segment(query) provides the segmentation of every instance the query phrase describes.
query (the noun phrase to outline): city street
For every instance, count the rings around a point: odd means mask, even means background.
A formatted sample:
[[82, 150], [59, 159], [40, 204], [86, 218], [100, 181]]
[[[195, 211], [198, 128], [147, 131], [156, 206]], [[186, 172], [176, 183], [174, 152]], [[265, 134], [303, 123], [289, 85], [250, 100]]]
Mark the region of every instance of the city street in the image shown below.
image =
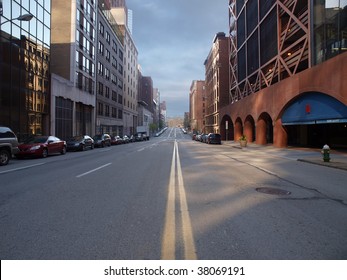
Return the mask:
[[147, 260], [170, 259], [242, 259], [246, 260], [269, 259], [347, 259], [347, 171], [298, 161], [298, 157], [315, 157], [317, 152], [257, 147], [242, 149], [237, 147], [237, 143], [224, 143], [220, 145], [209, 145], [191, 140], [190, 134], [183, 134], [180, 128], [169, 128], [164, 134], [146, 141], [54, 156], [43, 159], [12, 160], [8, 165], [0, 168], [0, 259], [101, 259], [140, 259]]

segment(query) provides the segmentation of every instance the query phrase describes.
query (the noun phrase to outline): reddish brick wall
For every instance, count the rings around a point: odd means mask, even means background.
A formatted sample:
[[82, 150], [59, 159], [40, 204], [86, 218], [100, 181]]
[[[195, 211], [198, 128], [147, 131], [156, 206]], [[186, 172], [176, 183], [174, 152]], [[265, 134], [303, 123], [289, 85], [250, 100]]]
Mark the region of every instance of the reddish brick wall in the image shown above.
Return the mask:
[[[344, 53], [321, 64], [308, 69], [292, 77], [286, 79], [270, 87], [248, 96], [233, 104], [223, 107], [220, 112], [221, 120], [225, 115], [229, 115], [234, 125], [235, 139], [239, 135], [241, 128], [235, 123], [237, 118], [241, 118], [244, 127], [247, 116], [251, 116], [254, 119], [256, 127], [256, 144], [266, 144], [266, 125], [260, 117], [262, 113], [267, 113], [272, 118], [273, 130], [273, 142], [274, 146], [281, 147], [287, 146], [287, 134], [281, 123], [281, 117], [287, 105], [296, 97], [304, 93], [312, 91], [319, 92], [332, 96], [347, 106], [347, 52]], [[249, 131], [249, 125], [246, 130]]]

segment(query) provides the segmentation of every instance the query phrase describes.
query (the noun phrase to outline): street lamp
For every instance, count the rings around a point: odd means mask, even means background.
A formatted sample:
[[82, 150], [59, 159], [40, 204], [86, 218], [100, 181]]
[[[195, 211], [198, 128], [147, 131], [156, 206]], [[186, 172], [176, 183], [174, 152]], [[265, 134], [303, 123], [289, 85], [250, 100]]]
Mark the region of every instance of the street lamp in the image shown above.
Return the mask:
[[5, 23], [7, 23], [7, 22], [16, 20], [23, 21], [30, 21], [33, 17], [33, 15], [31, 14], [23, 14], [25, 15], [21, 15], [16, 18], [10, 19], [5, 21], [0, 24], [0, 26]]

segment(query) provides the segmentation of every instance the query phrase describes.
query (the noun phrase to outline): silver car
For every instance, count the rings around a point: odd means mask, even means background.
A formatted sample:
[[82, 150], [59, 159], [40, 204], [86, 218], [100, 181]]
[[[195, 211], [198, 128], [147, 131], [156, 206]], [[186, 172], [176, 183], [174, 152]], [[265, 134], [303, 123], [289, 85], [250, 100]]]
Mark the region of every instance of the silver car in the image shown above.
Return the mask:
[[6, 127], [0, 126], [0, 166], [7, 165], [12, 156], [18, 153], [18, 140], [15, 134], [10, 128]]

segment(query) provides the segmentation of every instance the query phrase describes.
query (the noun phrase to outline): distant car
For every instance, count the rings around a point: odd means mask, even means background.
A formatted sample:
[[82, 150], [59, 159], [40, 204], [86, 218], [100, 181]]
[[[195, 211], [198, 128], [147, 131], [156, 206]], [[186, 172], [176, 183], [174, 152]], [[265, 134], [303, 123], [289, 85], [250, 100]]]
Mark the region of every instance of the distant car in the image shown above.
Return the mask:
[[18, 153], [18, 141], [17, 137], [13, 131], [10, 128], [6, 127], [0, 126], [0, 166], [7, 165], [12, 156]]
[[94, 142], [94, 146], [96, 147], [100, 147], [111, 146], [111, 139], [110, 135], [105, 133], [106, 134], [98, 134], [93, 137]]
[[23, 143], [18, 146], [19, 151], [16, 155], [17, 158], [28, 157], [41, 157], [45, 158], [49, 155], [56, 154], [65, 154], [67, 149], [66, 142], [54, 136], [35, 136], [30, 138]]
[[137, 142], [146, 140], [145, 139], [143, 136], [143, 134], [139, 133], [135, 135], [135, 141]]
[[67, 145], [67, 150], [70, 151], [83, 151], [89, 148], [92, 149], [94, 149], [94, 141], [90, 136], [86, 135], [79, 135], [81, 136], [76, 136], [71, 138], [66, 141]]
[[130, 142], [130, 138], [126, 135], [124, 135], [123, 138], [123, 143], [125, 143], [125, 144]]
[[129, 140], [129, 142], [135, 142], [135, 136], [134, 135], [130, 135]]
[[207, 143], [207, 134], [201, 134], [200, 142]]
[[220, 134], [210, 133], [207, 136], [207, 140], [206, 140], [208, 144], [221, 144], [221, 136]]
[[123, 144], [123, 139], [119, 136], [112, 136], [111, 139], [111, 143], [112, 145], [116, 145]]

